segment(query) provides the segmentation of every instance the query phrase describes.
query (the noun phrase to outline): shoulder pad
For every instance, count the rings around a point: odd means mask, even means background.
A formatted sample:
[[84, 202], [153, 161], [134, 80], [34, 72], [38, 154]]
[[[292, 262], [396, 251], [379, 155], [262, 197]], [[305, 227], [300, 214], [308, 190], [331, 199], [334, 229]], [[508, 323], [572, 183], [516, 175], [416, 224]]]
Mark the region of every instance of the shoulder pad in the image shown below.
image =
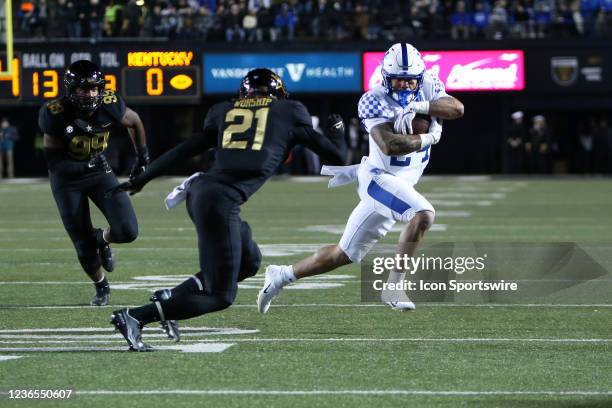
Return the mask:
[[62, 113], [65, 109], [61, 97], [60, 99], [56, 99], [49, 101], [45, 103], [45, 108], [50, 114], [55, 115]]
[[360, 99], [358, 105], [358, 114], [360, 119], [366, 119], [375, 118], [383, 116], [384, 108], [382, 104], [380, 99], [372, 92], [368, 90]]
[[125, 103], [121, 97], [112, 90], [105, 90], [103, 94], [102, 101], [102, 105], [106, 111], [118, 121], [122, 119], [126, 109]]

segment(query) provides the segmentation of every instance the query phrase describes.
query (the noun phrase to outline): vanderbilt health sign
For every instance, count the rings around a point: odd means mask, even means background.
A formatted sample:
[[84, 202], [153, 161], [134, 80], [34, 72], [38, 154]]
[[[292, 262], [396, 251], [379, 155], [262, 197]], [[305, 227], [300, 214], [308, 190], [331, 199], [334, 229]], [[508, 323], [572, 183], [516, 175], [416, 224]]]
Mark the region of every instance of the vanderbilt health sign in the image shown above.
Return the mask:
[[360, 54], [356, 53], [283, 53], [281, 54], [204, 54], [203, 59], [204, 80], [203, 87], [204, 93], [237, 93], [241, 79], [252, 69], [264, 67], [272, 70], [282, 77], [287, 87], [289, 92], [360, 92], [361, 70]]

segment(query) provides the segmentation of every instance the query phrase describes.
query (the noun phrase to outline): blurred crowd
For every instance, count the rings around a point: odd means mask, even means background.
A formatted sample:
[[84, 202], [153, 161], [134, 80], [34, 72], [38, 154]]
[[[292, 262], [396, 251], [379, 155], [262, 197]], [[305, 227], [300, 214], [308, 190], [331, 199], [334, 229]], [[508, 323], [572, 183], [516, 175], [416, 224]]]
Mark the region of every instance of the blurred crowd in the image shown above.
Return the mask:
[[533, 38], [587, 36], [612, 36], [612, 0], [275, 0], [15, 0], [15, 28], [18, 36], [44, 38], [160, 37], [194, 39], [213, 41], [246, 41], [255, 42], [300, 39], [357, 40], [384, 40], [393, 41], [400, 38], [452, 38], [456, 39], [479, 38]]
[[522, 111], [517, 111], [511, 114], [511, 121], [507, 129], [504, 139], [502, 173], [511, 174], [541, 174], [562, 173], [597, 174], [612, 174], [612, 127], [609, 123], [607, 115], [593, 115], [579, 120], [577, 131], [569, 140], [571, 144], [562, 150], [557, 142], [557, 136], [554, 128], [548, 124], [546, 117], [540, 114], [532, 116], [530, 120], [526, 120], [525, 115]]

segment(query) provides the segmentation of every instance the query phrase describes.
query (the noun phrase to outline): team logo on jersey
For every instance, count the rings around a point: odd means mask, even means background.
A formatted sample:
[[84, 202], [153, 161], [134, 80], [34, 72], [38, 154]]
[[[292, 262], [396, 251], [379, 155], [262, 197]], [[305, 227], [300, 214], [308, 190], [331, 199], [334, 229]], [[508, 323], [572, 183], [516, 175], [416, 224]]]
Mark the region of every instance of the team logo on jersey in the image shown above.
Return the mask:
[[67, 134], [71, 134], [74, 130], [74, 128], [70, 125], [66, 127], [66, 132]]
[[573, 85], [578, 78], [579, 66], [578, 57], [552, 57], [550, 61], [551, 67], [551, 75], [554, 82], [561, 86], [567, 87]]

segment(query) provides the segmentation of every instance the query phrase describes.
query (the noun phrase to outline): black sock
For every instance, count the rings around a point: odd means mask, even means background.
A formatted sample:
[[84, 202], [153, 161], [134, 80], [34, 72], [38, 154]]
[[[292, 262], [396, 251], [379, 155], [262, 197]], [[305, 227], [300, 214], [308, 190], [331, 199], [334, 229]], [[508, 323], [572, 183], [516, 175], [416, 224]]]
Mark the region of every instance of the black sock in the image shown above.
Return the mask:
[[106, 245], [109, 243], [104, 239], [104, 230], [102, 229], [96, 229], [95, 233], [94, 234], [97, 245], [98, 247]]
[[148, 324], [152, 322], [159, 321], [161, 320], [159, 314], [158, 310], [154, 302], [146, 305], [134, 308], [129, 308], [129, 314], [134, 318], [141, 322], [144, 325]]
[[94, 282], [94, 285], [97, 293], [106, 293], [110, 292], [110, 287], [107, 279], [105, 275], [102, 281], [98, 282]]
[[184, 320], [225, 309], [230, 305], [229, 303], [219, 296], [211, 296], [201, 293], [193, 293], [180, 296], [173, 296], [172, 298], [159, 302], [164, 314], [165, 320]]

